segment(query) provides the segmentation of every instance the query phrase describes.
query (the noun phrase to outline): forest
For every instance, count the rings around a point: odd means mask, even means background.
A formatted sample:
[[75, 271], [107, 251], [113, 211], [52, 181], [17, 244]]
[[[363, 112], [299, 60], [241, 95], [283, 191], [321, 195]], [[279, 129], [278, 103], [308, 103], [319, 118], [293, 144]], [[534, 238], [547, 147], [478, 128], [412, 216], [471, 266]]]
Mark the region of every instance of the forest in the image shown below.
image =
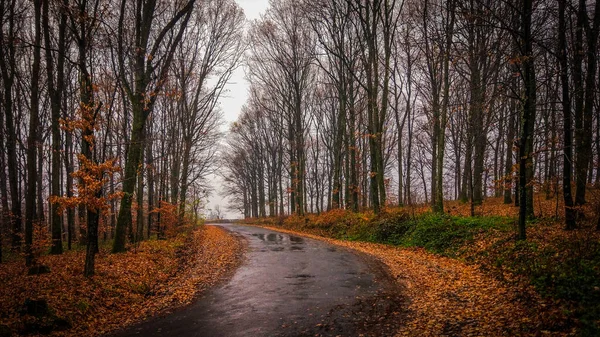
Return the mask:
[[218, 103], [230, 75], [240, 64], [245, 46], [243, 37], [245, 21], [242, 9], [234, 1], [142, 1], [43, 1], [1, 0], [0, 5], [2, 35], [0, 50], [1, 87], [0, 186], [2, 201], [1, 233], [3, 248], [25, 253], [28, 265], [35, 264], [36, 239], [45, 239], [44, 232], [51, 233], [51, 254], [59, 254], [77, 244], [87, 245], [86, 275], [94, 274], [94, 258], [100, 240], [114, 239], [113, 252], [124, 252], [126, 243], [147, 239], [151, 234], [164, 235], [165, 229], [161, 211], [168, 207], [182, 222], [184, 217], [199, 218], [208, 186], [205, 178], [216, 168], [216, 143], [220, 136], [221, 113]]
[[504, 203], [519, 206], [519, 238], [526, 239], [526, 221], [535, 215], [534, 194], [541, 193], [544, 199], [559, 199], [565, 229], [577, 228], [583, 205], [600, 205], [595, 191], [600, 183], [600, 129], [597, 61], [600, 14], [599, 2], [577, 1], [487, 1], [483, 0], [413, 1], [273, 1], [268, 12], [249, 27], [248, 79], [251, 84], [248, 101], [232, 127], [223, 156], [227, 191], [233, 197], [233, 204], [246, 218], [323, 212], [337, 207], [355, 211], [371, 209], [377, 214], [389, 206], [430, 204], [433, 212], [443, 214], [447, 200], [460, 200], [475, 207], [489, 197], [502, 197]]
[[[247, 20], [241, 5], [233, 0], [0, 0], [0, 280], [20, 284], [15, 260], [32, 274], [48, 273], [46, 261], [56, 266], [77, 261], [81, 268], [61, 270], [93, 281], [98, 274], [98, 255], [102, 255], [101, 278], [116, 264], [145, 278], [133, 291], [150, 297], [149, 283], [170, 279], [161, 270], [177, 263], [181, 247], [212, 237], [222, 248], [239, 246], [216, 229], [193, 235], [188, 230], [206, 220], [208, 195], [218, 193], [229, 202], [228, 211], [242, 215], [248, 223], [262, 223], [329, 237], [424, 248], [429, 252], [454, 257], [459, 244], [473, 243], [477, 234], [500, 230], [502, 239], [485, 247], [496, 250], [468, 256], [493, 269], [511, 260], [510, 273], [527, 276], [539, 292], [577, 303], [568, 314], [599, 332], [598, 279], [600, 215], [600, 77], [598, 69], [600, 22], [600, 2], [583, 0], [269, 0], [269, 8], [256, 20]], [[243, 68], [248, 85], [247, 99], [234, 123], [224, 124], [222, 101], [225, 96], [242, 97], [245, 93], [227, 92], [234, 72]], [[236, 265], [232, 247], [222, 260], [204, 258], [207, 266]], [[150, 276], [136, 254], [138, 250], [156, 261]], [[11, 295], [9, 289], [0, 289], [0, 304]], [[118, 286], [132, 287], [124, 276]], [[184, 254], [191, 261], [197, 250]]]

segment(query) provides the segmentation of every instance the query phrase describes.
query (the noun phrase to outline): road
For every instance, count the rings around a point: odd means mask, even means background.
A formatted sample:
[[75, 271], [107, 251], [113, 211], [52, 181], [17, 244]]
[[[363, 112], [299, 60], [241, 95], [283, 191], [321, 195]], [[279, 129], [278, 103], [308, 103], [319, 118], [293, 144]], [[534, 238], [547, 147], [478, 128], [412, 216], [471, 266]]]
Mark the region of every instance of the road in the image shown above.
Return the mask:
[[120, 332], [116, 336], [281, 336], [393, 336], [402, 315], [403, 306], [397, 290], [380, 264], [369, 257], [323, 242], [255, 227], [230, 224], [220, 224], [226, 229], [248, 241], [248, 249], [243, 264], [228, 281], [204, 294], [193, 304], [163, 316], [153, 318]]

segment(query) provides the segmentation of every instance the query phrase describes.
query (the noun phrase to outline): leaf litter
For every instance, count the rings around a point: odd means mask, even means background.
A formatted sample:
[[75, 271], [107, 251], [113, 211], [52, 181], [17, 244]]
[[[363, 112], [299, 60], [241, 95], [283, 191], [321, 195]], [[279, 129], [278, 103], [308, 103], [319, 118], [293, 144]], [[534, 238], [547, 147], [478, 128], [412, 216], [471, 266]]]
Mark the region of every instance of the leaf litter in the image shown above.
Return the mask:
[[13, 332], [23, 332], [27, 325], [40, 319], [21, 312], [26, 299], [44, 300], [53, 315], [68, 323], [69, 328], [50, 332], [51, 336], [98, 336], [119, 329], [161, 312], [190, 303], [203, 291], [226, 277], [240, 264], [244, 243], [223, 229], [213, 226], [205, 226], [186, 235], [167, 240], [144, 241], [136, 248], [122, 254], [109, 254], [108, 249], [101, 249], [96, 262], [96, 275], [88, 280], [83, 275], [85, 251], [71, 251], [61, 255], [50, 255], [41, 257], [38, 262], [50, 267], [50, 273], [39, 275], [27, 275], [27, 269], [21, 260], [0, 265], [0, 326]]
[[486, 273], [475, 265], [471, 265], [459, 260], [430, 253], [421, 248], [406, 248], [374, 243], [336, 240], [303, 232], [292, 231], [276, 227], [260, 226], [273, 230], [312, 238], [368, 254], [382, 261], [396, 280], [400, 292], [408, 298], [408, 315], [400, 318], [403, 322], [397, 336], [564, 336], [575, 335], [574, 331], [545, 329], [565, 319], [563, 314], [548, 301], [540, 297], [535, 291], [533, 287], [522, 282], [514, 283], [504, 282]]

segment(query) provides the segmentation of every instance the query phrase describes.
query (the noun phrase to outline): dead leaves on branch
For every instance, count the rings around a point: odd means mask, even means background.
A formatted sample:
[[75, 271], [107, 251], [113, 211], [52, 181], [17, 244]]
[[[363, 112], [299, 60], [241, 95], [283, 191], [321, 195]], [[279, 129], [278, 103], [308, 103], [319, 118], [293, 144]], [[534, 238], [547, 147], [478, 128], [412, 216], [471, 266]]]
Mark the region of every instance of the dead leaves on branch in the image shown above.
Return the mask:
[[15, 332], [22, 331], [25, 322], [34, 318], [18, 313], [26, 299], [44, 299], [54, 315], [69, 322], [72, 328], [65, 331], [53, 331], [52, 336], [89, 336], [98, 335], [114, 330], [171, 307], [189, 303], [202, 290], [216, 283], [239, 263], [242, 243], [218, 227], [207, 226], [186, 236], [179, 236], [174, 239], [142, 242], [134, 251], [112, 255], [102, 249], [96, 261], [96, 276], [89, 279], [83, 278], [85, 251], [70, 251], [61, 256], [42, 256], [40, 262], [50, 267], [51, 273], [28, 277], [26, 267], [20, 262], [5, 263], [0, 270], [0, 326], [5, 325]]

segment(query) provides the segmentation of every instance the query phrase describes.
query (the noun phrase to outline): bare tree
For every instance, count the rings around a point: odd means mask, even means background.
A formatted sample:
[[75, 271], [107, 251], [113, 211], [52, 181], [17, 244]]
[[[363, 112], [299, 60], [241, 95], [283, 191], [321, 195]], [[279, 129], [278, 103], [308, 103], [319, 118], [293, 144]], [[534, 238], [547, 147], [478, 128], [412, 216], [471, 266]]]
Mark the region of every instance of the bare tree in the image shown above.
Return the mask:
[[[153, 109], [157, 95], [164, 85], [169, 67], [173, 60], [175, 52], [182, 38], [188, 22], [193, 12], [195, 0], [186, 1], [181, 7], [176, 5], [172, 7], [168, 3], [155, 0], [148, 0], [132, 3], [126, 0], [122, 0], [120, 7], [117, 41], [121, 82], [124, 88], [132, 108], [133, 117], [129, 147], [127, 153], [123, 186], [123, 195], [115, 230], [115, 238], [112, 251], [116, 253], [125, 250], [126, 229], [132, 226], [131, 207], [136, 180], [138, 167], [141, 162], [141, 156], [145, 139], [145, 125], [148, 118]], [[133, 20], [134, 32], [132, 37], [126, 30], [125, 19], [128, 13], [134, 13]], [[171, 17], [163, 18], [163, 22], [155, 22], [158, 13], [172, 13]], [[130, 76], [135, 79], [130, 81]]]

